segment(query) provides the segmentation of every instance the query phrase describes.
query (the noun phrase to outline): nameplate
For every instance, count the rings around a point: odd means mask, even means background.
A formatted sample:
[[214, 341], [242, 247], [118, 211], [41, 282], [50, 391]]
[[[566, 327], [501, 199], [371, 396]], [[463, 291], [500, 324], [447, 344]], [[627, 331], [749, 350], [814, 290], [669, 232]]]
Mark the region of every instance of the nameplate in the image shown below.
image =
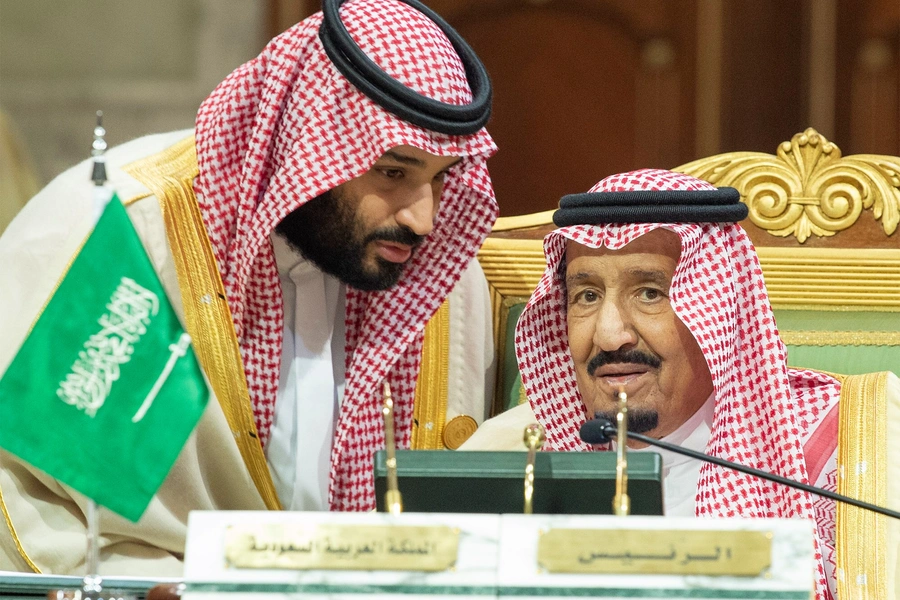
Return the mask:
[[538, 565], [552, 573], [723, 575], [757, 577], [771, 566], [773, 533], [760, 531], [660, 530], [610, 528], [603, 530], [571, 529], [552, 529], [541, 533], [538, 543]]
[[443, 526], [376, 525], [319, 523], [304, 525], [260, 524], [230, 525], [225, 531], [225, 558], [230, 567], [241, 569], [344, 570], [387, 571], [415, 571], [436, 572], [451, 569], [457, 563], [459, 543], [459, 529]]

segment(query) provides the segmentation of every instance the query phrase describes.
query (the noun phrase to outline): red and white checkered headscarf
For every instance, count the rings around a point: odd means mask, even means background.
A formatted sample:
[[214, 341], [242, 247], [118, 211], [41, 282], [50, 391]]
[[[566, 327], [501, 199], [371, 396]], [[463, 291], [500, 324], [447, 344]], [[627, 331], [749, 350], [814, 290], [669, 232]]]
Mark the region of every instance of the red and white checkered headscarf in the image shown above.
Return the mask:
[[[822, 482], [818, 472], [811, 478], [804, 448], [824, 416], [834, 408], [839, 397], [839, 383], [831, 377], [807, 371], [788, 371], [786, 350], [778, 334], [756, 252], [743, 229], [735, 223], [684, 224], [640, 223], [636, 224], [578, 225], [558, 229], [545, 236], [544, 247], [548, 267], [519, 320], [516, 332], [516, 350], [524, 386], [538, 421], [546, 428], [547, 440], [544, 448], [551, 450], [591, 450], [577, 435], [587, 415], [577, 387], [574, 364], [568, 346], [566, 319], [566, 294], [563, 267], [568, 240], [593, 248], [619, 249], [648, 232], [662, 227], [676, 233], [681, 241], [681, 253], [669, 291], [672, 308], [694, 336], [708, 364], [716, 394], [713, 426], [706, 453], [806, 483]], [[785, 517], [815, 518], [818, 523], [819, 597], [828, 598], [825, 571], [834, 571], [834, 502], [818, 505], [809, 494], [704, 462], [701, 471], [696, 502], [698, 516]], [[608, 177], [592, 188], [591, 192], [654, 190], [715, 190], [709, 183], [678, 173], [647, 169]], [[834, 455], [836, 426], [829, 451], [824, 456]]]
[[[287, 214], [322, 193], [363, 174], [392, 146], [410, 145], [435, 155], [464, 157], [447, 176], [433, 232], [419, 248], [398, 286], [384, 292], [347, 291], [346, 337], [347, 363], [345, 392], [334, 438], [329, 496], [332, 510], [367, 510], [373, 508], [372, 454], [383, 445], [380, 382], [389, 380], [395, 402], [398, 446], [408, 447], [424, 326], [450, 291], [490, 230], [498, 212], [485, 160], [497, 149], [485, 129], [468, 136], [443, 135], [409, 124], [382, 109], [351, 85], [329, 61], [317, 34], [322, 17], [319, 12], [272, 40], [260, 55], [230, 74], [200, 107], [195, 127], [200, 175], [194, 185], [234, 318], [260, 441], [265, 447], [272, 425], [279, 374], [283, 329], [282, 295], [269, 233]], [[461, 61], [446, 36], [424, 15], [397, 0], [354, 0], [341, 6], [341, 18], [354, 40], [385, 72], [421, 94], [446, 103], [467, 104], [472, 98]]]

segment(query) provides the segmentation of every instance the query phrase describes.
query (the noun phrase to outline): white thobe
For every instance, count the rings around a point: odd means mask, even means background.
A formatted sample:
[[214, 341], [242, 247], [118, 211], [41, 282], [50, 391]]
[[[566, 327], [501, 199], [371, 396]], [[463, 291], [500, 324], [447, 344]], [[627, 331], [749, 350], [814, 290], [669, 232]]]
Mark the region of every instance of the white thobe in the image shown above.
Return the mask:
[[[651, 451], [660, 453], [663, 461], [663, 491], [664, 515], [669, 516], [695, 516], [695, 504], [702, 461], [653, 446], [648, 446], [635, 451]], [[674, 431], [660, 440], [699, 452], [705, 452], [710, 435], [714, 408], [714, 393], [704, 403], [687, 421]]]
[[284, 301], [284, 336], [278, 389], [271, 437], [266, 447], [266, 454], [275, 487], [283, 507], [288, 510], [327, 510], [331, 451], [336, 420], [344, 389], [345, 371], [345, 286], [337, 279], [324, 273], [297, 252], [278, 234], [272, 234], [272, 240]]

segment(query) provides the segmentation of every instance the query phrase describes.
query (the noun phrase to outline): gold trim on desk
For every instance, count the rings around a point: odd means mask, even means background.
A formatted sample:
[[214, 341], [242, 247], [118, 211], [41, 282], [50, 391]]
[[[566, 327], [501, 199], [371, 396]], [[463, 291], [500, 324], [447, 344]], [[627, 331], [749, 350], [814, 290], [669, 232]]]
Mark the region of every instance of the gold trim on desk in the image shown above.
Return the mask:
[[190, 137], [160, 153], [132, 163], [122, 169], [143, 184], [158, 198], [165, 225], [169, 246], [172, 252], [185, 312], [186, 329], [191, 336], [196, 352], [225, 416], [247, 468], [266, 506], [271, 509], [281, 508], [257, 432], [253, 411], [231, 313], [217, 264], [193, 190], [193, 179], [199, 174], [194, 138]]

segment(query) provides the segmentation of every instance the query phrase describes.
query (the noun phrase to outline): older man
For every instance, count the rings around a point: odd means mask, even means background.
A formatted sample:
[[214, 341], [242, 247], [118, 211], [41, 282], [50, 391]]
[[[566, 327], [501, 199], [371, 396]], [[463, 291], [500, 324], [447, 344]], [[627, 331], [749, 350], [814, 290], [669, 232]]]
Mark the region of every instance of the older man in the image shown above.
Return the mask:
[[[553, 219], [559, 228], [544, 239], [547, 270], [518, 322], [515, 348], [529, 403], [487, 422], [465, 445], [466, 449], [521, 447], [521, 427], [536, 418], [546, 429], [548, 450], [591, 450], [577, 435], [581, 425], [595, 414], [613, 416], [618, 388], [623, 386], [629, 397], [629, 429], [802, 482], [835, 490], [839, 411], [843, 379], [822, 373], [787, 368], [785, 347], [779, 337], [754, 248], [737, 222], [748, 214], [735, 189], [715, 187], [692, 177], [661, 170], [644, 170], [607, 177], [588, 193], [564, 197]], [[666, 514], [683, 516], [798, 517], [817, 521], [818, 598], [835, 595], [835, 504], [794, 489], [664, 451]], [[900, 390], [896, 378], [888, 375], [894, 398]]]
[[[485, 162], [496, 148], [483, 127], [490, 113], [490, 85], [482, 66], [466, 43], [436, 15], [414, 0], [327, 1], [323, 10], [274, 39], [258, 57], [233, 72], [200, 107], [195, 130], [141, 139], [109, 152], [110, 181], [121, 196], [176, 309], [181, 312], [215, 398], [157, 496], [137, 525], [104, 513], [101, 535], [102, 573], [178, 575], [190, 509], [370, 510], [375, 506], [371, 457], [383, 443], [380, 407], [382, 380], [391, 383], [399, 446], [436, 435], [445, 417], [481, 421], [489, 351], [482, 340], [454, 359], [446, 411], [414, 405], [425, 324], [462, 277], [457, 319], [478, 330], [477, 315], [488, 315], [484, 282], [472, 259], [498, 212]], [[3, 341], [0, 370], [5, 368], [93, 222], [86, 166], [58, 178], [30, 203], [0, 241], [0, 292]], [[0, 526], [0, 569], [71, 573], [83, 569], [84, 498], [8, 455], [1, 454], [0, 482], [5, 526]]]

